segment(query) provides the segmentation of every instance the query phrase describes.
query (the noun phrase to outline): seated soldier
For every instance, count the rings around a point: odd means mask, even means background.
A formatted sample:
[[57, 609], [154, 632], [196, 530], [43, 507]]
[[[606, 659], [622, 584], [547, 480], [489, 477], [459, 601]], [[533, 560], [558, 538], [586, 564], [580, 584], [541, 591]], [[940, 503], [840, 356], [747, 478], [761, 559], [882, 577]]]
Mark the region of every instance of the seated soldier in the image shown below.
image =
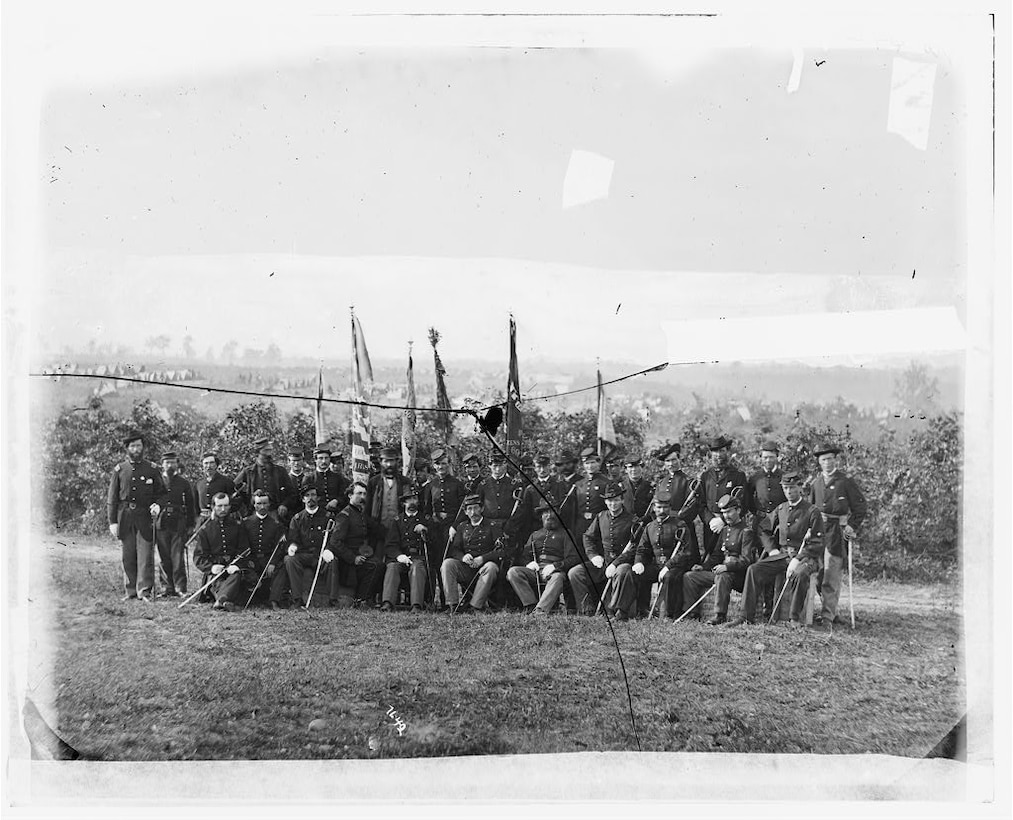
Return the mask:
[[331, 603], [336, 605], [340, 586], [353, 589], [355, 606], [360, 607], [368, 605], [372, 602], [378, 577], [382, 577], [384, 545], [384, 528], [379, 521], [366, 514], [367, 486], [360, 482], [353, 482], [347, 490], [348, 504], [335, 516], [334, 543], [339, 562], [334, 565], [329, 578]]
[[483, 518], [482, 498], [477, 494], [471, 494], [464, 499], [464, 508], [467, 519], [461, 523], [454, 533], [450, 548], [450, 556], [443, 561], [441, 568], [448, 608], [451, 613], [457, 612], [461, 599], [460, 584], [468, 588], [474, 583], [474, 590], [469, 607], [464, 612], [485, 612], [487, 598], [495, 585], [499, 569], [498, 562], [503, 557], [502, 532], [498, 523]]
[[[583, 536], [583, 544], [589, 566], [579, 563], [569, 570], [568, 576], [580, 614], [592, 614], [596, 613], [599, 597], [605, 593], [607, 579], [611, 578], [619, 564], [632, 562], [632, 549], [624, 553], [631, 540], [634, 521], [632, 514], [624, 508], [624, 489], [617, 483], [611, 483], [605, 490], [603, 496], [607, 509], [596, 514]], [[607, 575], [606, 561], [612, 569], [611, 575]]]
[[266, 597], [272, 609], [279, 609], [281, 600], [289, 589], [288, 574], [283, 570], [285, 553], [281, 547], [286, 540], [286, 528], [270, 514], [270, 502], [268, 494], [265, 490], [259, 489], [253, 492], [254, 513], [243, 520], [242, 525], [246, 532], [251, 549], [251, 558], [254, 564], [255, 580], [264, 578], [253, 592], [261, 601]]
[[[787, 499], [761, 520], [759, 528], [763, 548], [759, 560], [747, 569], [739, 617], [727, 624], [732, 627], [745, 623], [754, 623], [759, 592], [773, 588], [777, 579], [786, 572], [790, 562], [801, 549], [819, 553], [822, 548], [819, 540], [814, 548], [809, 542], [820, 537], [822, 520], [818, 510], [802, 497], [802, 477], [798, 471], [784, 472], [781, 478], [781, 488]], [[793, 621], [797, 624], [808, 586], [807, 576], [797, 611], [793, 610]], [[793, 574], [801, 562], [796, 561]]]
[[407, 578], [412, 612], [421, 612], [424, 606], [428, 581], [424, 541], [427, 531], [419, 513], [419, 496], [417, 491], [410, 487], [402, 493], [403, 514], [397, 517], [388, 529], [385, 546], [386, 569], [384, 574], [381, 610], [392, 611], [397, 602], [397, 595], [403, 581]]
[[731, 590], [742, 591], [746, 573], [753, 551], [753, 537], [751, 529], [743, 522], [741, 500], [726, 494], [718, 502], [718, 508], [725, 525], [720, 529], [718, 541], [714, 549], [704, 560], [703, 564], [697, 564], [683, 576], [684, 600], [693, 610], [688, 617], [700, 619], [701, 603], [693, 606], [704, 592], [714, 585], [717, 591], [716, 613], [708, 622], [711, 626], [726, 622]]
[[292, 517], [287, 537], [289, 544], [284, 564], [289, 581], [294, 606], [308, 606], [311, 602], [309, 597], [315, 579], [319, 588], [318, 570], [323, 571], [321, 563], [330, 564], [334, 559], [334, 552], [329, 548], [324, 548], [325, 539], [328, 535], [329, 519], [324, 509], [319, 506], [316, 486], [307, 482], [300, 491], [305, 508]]
[[200, 532], [194, 554], [194, 564], [204, 575], [204, 584], [213, 576], [219, 576], [209, 588], [208, 593], [214, 600], [213, 609], [231, 611], [245, 603], [244, 593], [248, 592], [247, 585], [255, 582], [256, 577], [253, 573], [253, 563], [249, 556], [249, 547], [246, 530], [230, 516], [230, 497], [223, 492], [213, 495], [211, 519]]
[[507, 573], [508, 580], [521, 602], [524, 612], [539, 615], [548, 615], [558, 602], [567, 582], [567, 572], [580, 560], [575, 546], [562, 527], [558, 517], [548, 504], [543, 503], [535, 509], [542, 521], [542, 528], [531, 534], [521, 555], [533, 557], [525, 566], [512, 566]]

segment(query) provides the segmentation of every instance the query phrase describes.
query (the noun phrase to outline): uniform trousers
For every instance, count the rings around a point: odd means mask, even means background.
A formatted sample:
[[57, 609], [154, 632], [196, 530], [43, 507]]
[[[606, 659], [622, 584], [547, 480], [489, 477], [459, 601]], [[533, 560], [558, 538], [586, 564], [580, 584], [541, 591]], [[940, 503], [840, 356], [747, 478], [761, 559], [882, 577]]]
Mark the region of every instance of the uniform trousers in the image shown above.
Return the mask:
[[329, 597], [332, 603], [338, 600], [340, 587], [353, 588], [355, 600], [373, 604], [378, 585], [382, 586], [384, 574], [383, 565], [370, 558], [362, 564], [352, 565], [337, 561], [332, 562], [329, 569], [326, 587], [329, 591]]
[[239, 605], [244, 605], [246, 601], [245, 595], [249, 593], [247, 583], [253, 583], [256, 579], [248, 580], [248, 572], [240, 571], [231, 574], [226, 572], [211, 585], [208, 590], [217, 603], [227, 601]]
[[583, 564], [571, 568], [568, 573], [568, 578], [577, 606], [577, 611], [581, 614], [593, 615], [597, 609], [599, 599], [606, 586], [604, 567], [600, 569], [596, 567], [589, 561], [586, 568]]
[[175, 527], [171, 529], [159, 529], [156, 534], [156, 539], [160, 562], [160, 577], [167, 593], [177, 592], [183, 594], [187, 592], [188, 581], [186, 561], [184, 555], [184, 529], [180, 527]]
[[152, 540], [152, 529], [150, 517], [146, 511], [142, 515], [130, 510], [124, 510], [120, 517], [119, 534], [121, 541], [121, 554], [125, 592], [130, 598], [141, 594], [150, 595], [154, 581], [154, 546]]
[[461, 592], [459, 584], [467, 588], [474, 580], [471, 602], [472, 608], [483, 609], [487, 599], [495, 584], [499, 570], [498, 566], [492, 562], [484, 562], [478, 570], [469, 567], [460, 560], [453, 558], [449, 558], [440, 566], [448, 605], [454, 607], [459, 604], [461, 597]]
[[[683, 583], [685, 606], [691, 606], [712, 585], [716, 585], [716, 614], [726, 617], [732, 589], [742, 592], [746, 575], [744, 570], [715, 573], [709, 570], [688, 571], [683, 577]], [[705, 602], [701, 602], [688, 617], [700, 619]]]
[[[289, 590], [290, 584], [289, 578], [284, 564], [276, 565], [272, 573], [268, 575], [264, 575], [264, 579], [255, 591], [253, 600], [263, 602], [265, 598], [271, 603], [280, 604], [285, 594]], [[266, 568], [262, 564], [256, 567], [256, 577], [250, 582], [254, 584]]]
[[410, 604], [421, 606], [425, 604], [428, 575], [425, 559], [416, 558], [411, 561], [410, 566], [396, 561], [388, 562], [385, 569], [382, 591], [382, 601], [393, 605], [397, 603], [398, 592], [403, 582], [407, 578], [409, 584]]
[[822, 586], [820, 591], [822, 608], [822, 619], [826, 622], [832, 621], [837, 614], [839, 600], [847, 555], [835, 556], [825, 549]]
[[794, 622], [800, 622], [812, 577], [818, 572], [818, 566], [812, 563], [807, 562], [800, 565], [792, 576], [787, 581], [789, 588], [785, 595], [790, 598], [790, 620]]
[[739, 615], [747, 621], [752, 623], [755, 619], [758, 599], [761, 592], [765, 593], [769, 590], [773, 590], [775, 596], [780, 593], [788, 563], [789, 557], [785, 555], [775, 560], [762, 560], [749, 566], [746, 571], [743, 590], [743, 596], [740, 606]]
[[[556, 571], [546, 581], [541, 575], [541, 571], [537, 573], [526, 566], [516, 566], [510, 568], [507, 573], [508, 581], [516, 593], [521, 603], [525, 607], [535, 605], [535, 613], [548, 615], [556, 605], [566, 585], [568, 575], [561, 571]], [[537, 595], [538, 584], [541, 584], [542, 590], [541, 597]]]
[[[287, 555], [284, 559], [284, 565], [289, 581], [293, 602], [302, 605], [306, 605], [318, 563], [318, 556], [311, 553], [298, 553], [294, 555]], [[317, 588], [323, 590], [327, 586], [321, 586], [321, 579], [317, 578]], [[326, 565], [321, 564], [320, 575], [324, 574]]]

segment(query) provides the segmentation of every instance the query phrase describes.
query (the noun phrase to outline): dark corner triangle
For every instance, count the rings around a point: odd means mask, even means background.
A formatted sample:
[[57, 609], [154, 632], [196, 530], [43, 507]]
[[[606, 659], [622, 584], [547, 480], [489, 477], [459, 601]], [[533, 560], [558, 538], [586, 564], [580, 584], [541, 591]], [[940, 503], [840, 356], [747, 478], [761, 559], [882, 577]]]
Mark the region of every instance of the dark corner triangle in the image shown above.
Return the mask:
[[943, 738], [926, 754], [924, 758], [943, 758], [966, 762], [966, 713]]

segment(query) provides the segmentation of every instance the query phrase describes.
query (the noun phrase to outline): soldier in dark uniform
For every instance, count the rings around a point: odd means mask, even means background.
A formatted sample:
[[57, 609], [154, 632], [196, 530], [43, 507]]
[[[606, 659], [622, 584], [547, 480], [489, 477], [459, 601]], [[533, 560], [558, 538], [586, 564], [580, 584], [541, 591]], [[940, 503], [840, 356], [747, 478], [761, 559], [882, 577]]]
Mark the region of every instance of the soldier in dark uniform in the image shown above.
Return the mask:
[[301, 492], [302, 486], [307, 477], [305, 466], [305, 452], [300, 448], [293, 448], [288, 455], [288, 479], [289, 491], [287, 495], [279, 501], [279, 506], [285, 506], [287, 515], [281, 522], [286, 528], [289, 524], [292, 516], [302, 508]]
[[480, 458], [476, 453], [467, 453], [462, 460], [462, 467], [464, 474], [462, 480], [468, 494], [476, 493], [480, 484], [483, 479], [482, 466]]
[[484, 519], [497, 526], [501, 534], [503, 554], [499, 562], [497, 583], [490, 598], [491, 605], [497, 609], [505, 606], [520, 607], [520, 600], [512, 597], [512, 589], [507, 578], [508, 570], [514, 563], [517, 546], [515, 535], [520, 525], [520, 519], [517, 513], [523, 492], [522, 479], [514, 479], [508, 475], [505, 455], [494, 451], [489, 458], [490, 474], [478, 486], [478, 494], [482, 502]]
[[705, 559], [714, 551], [720, 541], [720, 533], [726, 524], [718, 503], [724, 495], [732, 495], [736, 487], [745, 487], [746, 479], [744, 473], [730, 463], [730, 450], [733, 442], [722, 435], [713, 440], [709, 445], [712, 466], [701, 475], [699, 516], [703, 526], [703, 555]]
[[605, 476], [610, 483], [618, 483], [624, 478], [624, 461], [619, 453], [613, 453], [605, 462]]
[[570, 450], [562, 450], [555, 456], [556, 477], [553, 486], [552, 501], [560, 516], [561, 523], [576, 537], [577, 524], [576, 520], [577, 506], [574, 498], [576, 491], [576, 484], [582, 479], [577, 470], [577, 458]]
[[408, 479], [403, 477], [398, 467], [399, 451], [390, 447], [381, 449], [381, 473], [369, 478], [367, 485], [366, 511], [368, 515], [381, 525], [379, 540], [375, 545], [381, 566], [386, 532], [400, 512], [401, 506], [401, 497], [409, 485]]
[[286, 470], [273, 462], [273, 448], [267, 438], [261, 438], [253, 443], [257, 453], [255, 462], [242, 469], [235, 478], [235, 484], [240, 490], [240, 497], [247, 507], [252, 509], [252, 493], [259, 488], [267, 492], [271, 502], [271, 510], [284, 520], [288, 515], [288, 510], [282, 502], [285, 498], [289, 497], [292, 491]]
[[558, 518], [549, 505], [544, 502], [536, 509], [542, 520], [542, 528], [531, 535], [522, 550], [524, 556], [532, 558], [527, 564], [510, 567], [507, 572], [508, 581], [518, 597], [525, 612], [541, 615], [548, 615], [556, 605], [566, 585], [568, 574], [579, 564], [580, 558], [573, 542], [561, 527]]
[[[568, 575], [579, 613], [592, 615], [596, 612], [599, 598], [605, 590], [606, 581], [622, 563], [632, 563], [632, 549], [627, 550], [633, 534], [634, 518], [625, 508], [623, 488], [617, 483], [612, 483], [605, 489], [604, 498], [607, 509], [597, 514], [583, 536], [583, 544], [588, 566], [580, 563], [570, 569]], [[607, 575], [606, 563], [613, 568], [613, 572]]]
[[174, 597], [187, 592], [187, 569], [184, 551], [184, 543], [188, 532], [193, 528], [196, 517], [194, 491], [189, 482], [178, 474], [179, 464], [175, 452], [165, 452], [161, 458], [163, 483], [167, 492], [158, 500], [161, 511], [157, 519], [156, 538], [162, 572], [165, 597]]
[[[303, 486], [302, 494], [304, 509], [293, 516], [289, 526], [287, 538], [289, 544], [284, 564], [288, 577], [294, 606], [304, 606], [310, 603], [308, 596], [319, 564], [321, 575], [324, 571], [324, 566], [333, 563], [336, 550], [332, 549], [330, 541], [325, 549], [324, 542], [329, 520], [326, 511], [319, 505], [315, 486], [310, 482]], [[321, 579], [317, 577], [317, 588], [321, 588]], [[332, 599], [337, 597], [332, 593]]]
[[378, 578], [383, 566], [385, 531], [378, 520], [367, 514], [367, 487], [360, 482], [353, 482], [348, 491], [350, 500], [335, 518], [334, 543], [339, 562], [331, 576], [331, 599], [336, 602], [339, 585], [352, 588], [355, 592], [355, 602], [357, 606], [369, 604], [372, 600]]
[[378, 475], [382, 472], [382, 458], [381, 453], [383, 449], [382, 443], [377, 440], [371, 440], [368, 449], [368, 454], [370, 466], [370, 477]]
[[867, 514], [866, 501], [856, 482], [838, 468], [839, 447], [824, 442], [813, 451], [821, 470], [810, 488], [810, 500], [821, 513], [824, 527], [824, 562], [822, 583], [820, 589], [822, 608], [821, 622], [826, 625], [845, 622], [836, 615], [842, 579], [850, 541], [856, 539], [858, 531]]
[[[589, 447], [582, 450], [581, 457], [586, 476], [576, 483], [576, 489], [570, 500], [575, 504], [574, 527], [571, 531], [575, 539], [582, 540], [584, 534], [594, 517], [605, 510], [604, 494], [609, 482], [600, 472], [601, 458], [593, 448]], [[566, 509], [560, 511], [565, 515]]]
[[747, 515], [751, 517], [750, 521], [754, 534], [754, 542], [766, 549], [769, 545], [764, 540], [761, 524], [779, 505], [785, 502], [786, 498], [781, 488], [782, 472], [779, 465], [779, 448], [775, 441], [766, 441], [761, 444], [760, 455], [761, 469], [749, 476], [745, 485], [744, 504]]
[[463, 509], [463, 501], [467, 494], [463, 483], [451, 474], [451, 466], [446, 452], [442, 449], [435, 449], [430, 453], [436, 475], [421, 489], [421, 513], [428, 530], [429, 557], [431, 577], [435, 578], [449, 549], [451, 527]]
[[[641, 533], [632, 565], [620, 567], [616, 574], [618, 595], [614, 605], [620, 618], [635, 610], [641, 618], [649, 613], [651, 587], [656, 580], [659, 584], [659, 615], [666, 615], [671, 618], [681, 614], [684, 604], [680, 588], [683, 575], [699, 558], [697, 544], [688, 537], [687, 526], [676, 516], [672, 515], [671, 496], [666, 489], [658, 489], [653, 502], [654, 516]], [[635, 607], [632, 599], [634, 593], [636, 597]]]
[[230, 503], [238, 497], [233, 479], [219, 472], [220, 462], [218, 455], [213, 452], [206, 452], [202, 457], [202, 467], [203, 477], [196, 482], [195, 493], [198, 510], [202, 521], [211, 515], [212, 509], [212, 498], [219, 493], [225, 493], [230, 499]]
[[303, 478], [302, 486], [313, 485], [317, 491], [318, 503], [326, 509], [336, 514], [341, 508], [347, 504], [347, 490], [349, 482], [341, 473], [330, 470], [332, 450], [325, 446], [318, 446], [313, 452], [315, 464], [315, 470]]
[[475, 493], [466, 497], [464, 505], [467, 519], [457, 528], [451, 544], [450, 556], [442, 563], [441, 570], [447, 602], [452, 612], [457, 610], [461, 596], [460, 585], [467, 587], [475, 582], [470, 607], [466, 611], [480, 612], [484, 610], [486, 601], [494, 586], [499, 572], [499, 562], [503, 556], [501, 542], [502, 532], [499, 525], [484, 518], [482, 499]]
[[166, 493], [157, 465], [143, 459], [144, 442], [140, 433], [132, 433], [123, 439], [128, 458], [115, 466], [111, 477], [107, 499], [108, 515], [110, 534], [121, 541], [121, 552], [125, 591], [124, 600], [136, 598], [150, 603], [154, 581], [154, 540], [152, 516], [157, 516], [161, 510], [156, 501]]
[[[742, 591], [746, 572], [753, 555], [753, 533], [742, 518], [742, 501], [726, 494], [718, 501], [718, 508], [724, 518], [725, 526], [721, 528], [718, 544], [712, 552], [704, 557], [703, 563], [694, 565], [691, 571], [686, 573], [683, 579], [685, 606], [691, 606], [712, 585], [716, 586], [716, 613], [708, 622], [711, 626], [726, 622], [731, 590]], [[693, 610], [689, 617], [700, 618], [700, 605]]]
[[534, 466], [535, 476], [530, 483], [525, 484], [518, 512], [519, 520], [517, 535], [518, 543], [525, 543], [532, 533], [542, 528], [542, 522], [540, 516], [536, 514], [537, 508], [544, 503], [543, 495], [552, 498], [554, 480], [551, 474], [551, 459], [548, 455], [540, 454], [534, 458]]
[[251, 550], [251, 558], [253, 562], [255, 575], [254, 582], [263, 575], [264, 579], [257, 591], [263, 599], [262, 590], [269, 590], [267, 597], [272, 609], [279, 609], [282, 600], [289, 588], [288, 574], [284, 569], [284, 560], [287, 552], [283, 545], [287, 539], [286, 527], [269, 514], [270, 501], [266, 491], [257, 489], [253, 494], [254, 513], [242, 521]]
[[[775, 595], [779, 593], [777, 581], [785, 576], [790, 561], [802, 550], [811, 553], [815, 543], [817, 554], [821, 552], [822, 520], [818, 510], [802, 497], [802, 478], [797, 471], [784, 472], [780, 480], [787, 500], [763, 517], [760, 527], [762, 539], [762, 550], [757, 560], [747, 568], [739, 616], [727, 624], [732, 627], [745, 623], [754, 623], [759, 592], [768, 589]], [[818, 562], [807, 562], [804, 589], [796, 581], [795, 586], [803, 592], [799, 599], [792, 598], [792, 615], [794, 624], [798, 624], [808, 585], [808, 575], [814, 566], [818, 568], [823, 559], [821, 553]], [[793, 575], [802, 562], [796, 560]]]
[[629, 512], [639, 521], [643, 520], [650, 512], [654, 491], [652, 484], [644, 475], [643, 463], [640, 457], [636, 456], [625, 460], [626, 475], [621, 477], [618, 482], [624, 491], [623, 506]]
[[222, 492], [213, 497], [212, 518], [199, 534], [194, 554], [194, 564], [204, 575], [204, 581], [225, 571], [208, 589], [207, 594], [215, 599], [213, 609], [231, 611], [245, 603], [245, 595], [249, 586], [256, 582], [253, 562], [249, 555], [239, 558], [249, 547], [246, 530], [230, 515], [230, 498]]
[[418, 492], [410, 487], [402, 494], [403, 512], [388, 529], [385, 546], [386, 569], [384, 574], [381, 610], [392, 611], [396, 605], [398, 592], [404, 580], [408, 579], [411, 608], [413, 612], [420, 612], [424, 607], [429, 576], [426, 564], [424, 540], [427, 530], [420, 514]]
[[330, 470], [335, 473], [341, 476], [345, 479], [345, 485], [344, 492], [346, 493], [345, 497], [347, 498], [347, 485], [351, 482], [345, 474], [344, 455], [340, 452], [336, 451], [332, 451], [330, 457]]

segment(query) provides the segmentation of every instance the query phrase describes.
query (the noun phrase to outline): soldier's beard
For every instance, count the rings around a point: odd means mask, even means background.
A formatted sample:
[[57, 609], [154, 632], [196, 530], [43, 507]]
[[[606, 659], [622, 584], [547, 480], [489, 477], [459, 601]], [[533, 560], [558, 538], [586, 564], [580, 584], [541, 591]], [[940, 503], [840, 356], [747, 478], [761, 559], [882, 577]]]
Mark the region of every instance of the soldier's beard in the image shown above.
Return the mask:
[[382, 471], [384, 476], [390, 478], [395, 477], [396, 473], [396, 467], [386, 467], [382, 469]]
[[406, 509], [408, 515], [413, 515], [417, 514], [418, 510], [417, 505], [409, 505]]

